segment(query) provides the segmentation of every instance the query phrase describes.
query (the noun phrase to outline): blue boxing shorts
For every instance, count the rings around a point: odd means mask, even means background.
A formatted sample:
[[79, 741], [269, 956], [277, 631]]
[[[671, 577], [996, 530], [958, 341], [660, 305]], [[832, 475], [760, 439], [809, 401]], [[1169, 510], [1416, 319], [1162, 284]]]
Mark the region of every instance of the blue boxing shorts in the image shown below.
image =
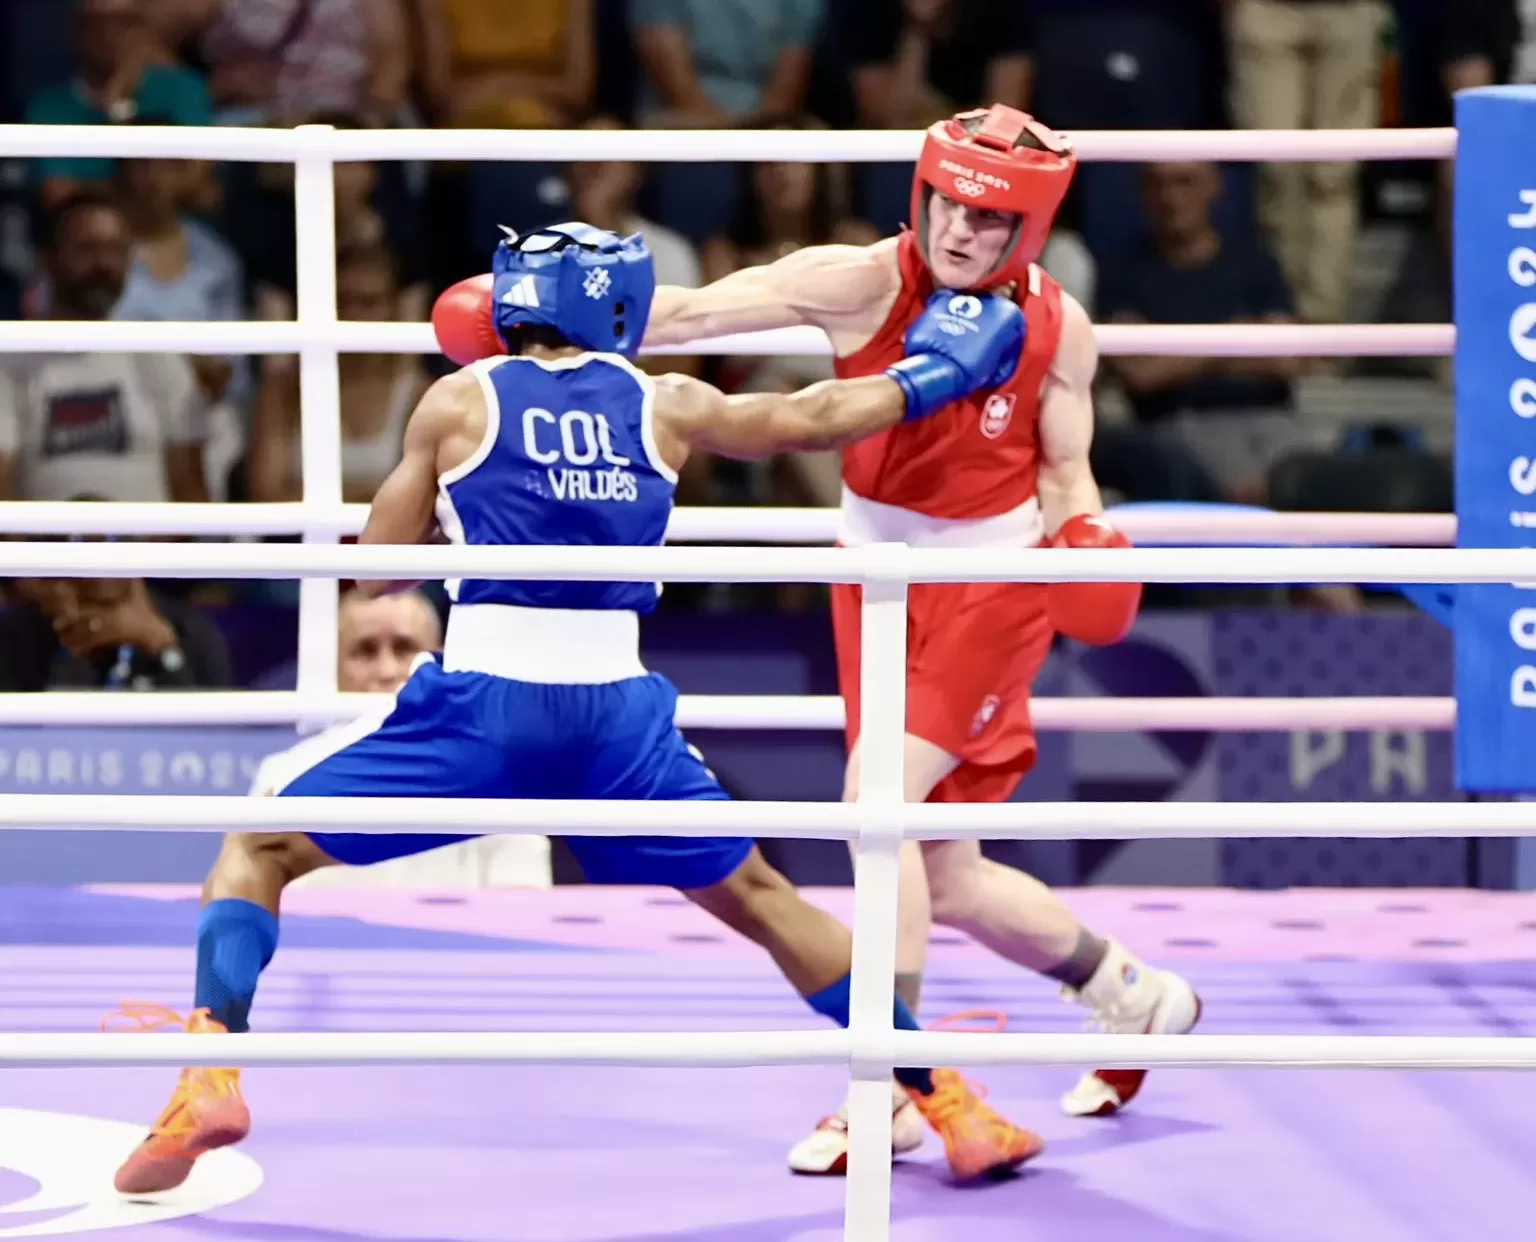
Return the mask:
[[[274, 790], [281, 797], [418, 797], [534, 799], [727, 800], [729, 795], [674, 725], [677, 690], [657, 673], [596, 685], [537, 684], [474, 672], [446, 672], [436, 660], [423, 659], [398, 695], [392, 712], [381, 721], [360, 721], [325, 734], [331, 744], [301, 747], [314, 761]], [[566, 839], [589, 882], [697, 889], [720, 883], [740, 866], [754, 845], [750, 838], [576, 837]], [[311, 840], [339, 863], [362, 865], [415, 854], [471, 837], [466, 835], [310, 833]]]

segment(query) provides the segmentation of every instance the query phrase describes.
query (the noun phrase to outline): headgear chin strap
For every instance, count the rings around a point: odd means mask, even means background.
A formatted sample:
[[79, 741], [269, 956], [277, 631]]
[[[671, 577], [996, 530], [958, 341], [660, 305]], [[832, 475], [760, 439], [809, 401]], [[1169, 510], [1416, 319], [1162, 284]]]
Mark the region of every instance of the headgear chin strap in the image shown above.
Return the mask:
[[550, 328], [571, 344], [582, 349], [633, 356], [640, 348], [656, 286], [652, 257], [639, 233], [626, 238], [581, 222], [571, 222], [518, 235], [509, 230], [492, 258], [492, 320], [503, 342], [514, 328], [530, 325]]
[[[1075, 172], [1076, 157], [1068, 140], [1019, 110], [999, 104], [988, 109], [964, 112], [928, 128], [914, 178], [911, 212], [921, 254], [929, 265], [928, 204], [933, 191], [966, 206], [1015, 214], [1019, 218], [1009, 246], [997, 264], [974, 288], [989, 289], [1022, 281], [1030, 264], [1039, 258]], [[1039, 144], [1019, 146], [1021, 139]]]

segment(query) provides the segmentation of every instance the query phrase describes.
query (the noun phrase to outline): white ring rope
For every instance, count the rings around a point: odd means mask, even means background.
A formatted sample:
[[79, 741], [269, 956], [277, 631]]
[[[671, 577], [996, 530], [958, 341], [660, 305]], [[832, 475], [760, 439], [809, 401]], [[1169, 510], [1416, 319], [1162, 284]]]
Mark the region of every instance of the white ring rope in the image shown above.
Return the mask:
[[[337, 798], [194, 795], [10, 794], [0, 801], [0, 829], [252, 832], [325, 829], [359, 834], [422, 833], [432, 834], [499, 833], [616, 837], [641, 833], [693, 838], [718, 835], [858, 841], [870, 830], [868, 806], [843, 802], [523, 800], [368, 797]], [[1302, 838], [1506, 837], [1530, 834], [1536, 827], [1536, 804], [1520, 802], [1318, 802], [1298, 803], [1184, 802], [1025, 802], [994, 804], [900, 804], [883, 808], [877, 836], [923, 840]]]
[[[1298, 698], [1182, 698], [1160, 697], [1092, 698], [1032, 698], [1031, 719], [1038, 730], [1075, 732], [1368, 730], [1385, 729], [1444, 731], [1455, 727], [1456, 705], [1452, 698], [1401, 696]], [[0, 726], [227, 727], [239, 726], [328, 725], [388, 711], [393, 696], [378, 694], [302, 694], [295, 691], [160, 691], [152, 695], [108, 695], [87, 691], [57, 691], [46, 694], [0, 693]], [[838, 696], [766, 695], [681, 695], [676, 718], [681, 729], [828, 731], [845, 727], [844, 704]]]
[[[293, 535], [318, 530], [343, 537], [361, 532], [369, 507], [364, 504], [333, 506], [299, 503], [223, 504], [92, 502], [0, 502], [0, 530], [10, 534], [93, 534], [203, 536]], [[1452, 546], [1456, 540], [1456, 517], [1449, 514], [1295, 513], [1214, 511], [1160, 512], [1138, 511], [1134, 506], [1115, 514], [1116, 524], [1139, 546], [1200, 543], [1209, 546], [1252, 544], [1323, 545]], [[833, 544], [837, 538], [840, 515], [837, 508], [685, 507], [674, 510], [665, 536], [670, 543]]]
[[228, 544], [138, 543], [129, 544], [0, 542], [0, 577], [324, 578], [437, 580], [447, 578], [578, 581], [759, 582], [991, 582], [1340, 583], [1536, 583], [1536, 549], [1339, 548], [925, 549], [889, 544], [855, 548], [466, 546], [244, 544], [234, 556]]
[[[432, 326], [419, 323], [336, 322], [325, 324], [262, 321], [234, 322], [23, 321], [4, 324], [0, 334], [0, 353], [160, 352], [213, 355], [293, 354], [318, 347], [343, 353], [438, 354]], [[1303, 356], [1363, 357], [1447, 356], [1454, 351], [1455, 331], [1449, 324], [1319, 325], [1096, 325], [1095, 333], [1105, 356], [1161, 355], [1199, 357]], [[821, 329], [804, 327], [703, 339], [683, 345], [645, 348], [642, 353], [659, 356], [734, 355], [775, 356], [831, 356], [831, 345]]]
[[[0, 158], [77, 157], [145, 157], [291, 163], [303, 157], [331, 161], [617, 161], [670, 162], [912, 162], [918, 157], [922, 131], [796, 130], [336, 130], [320, 124], [289, 129], [144, 126], [140, 127], [0, 125]], [[1442, 160], [1455, 157], [1456, 130], [1441, 129], [1146, 131], [1082, 131], [1070, 135], [1079, 157], [1088, 162], [1139, 162], [1176, 160], [1280, 162]]]
[[236, 1041], [220, 1035], [148, 1034], [0, 1034], [0, 1068], [118, 1067], [523, 1064], [698, 1068], [822, 1065], [1015, 1065], [1114, 1068], [1374, 1068], [1444, 1070], [1536, 1068], [1536, 1041], [1514, 1036], [1199, 1035], [1056, 1035], [898, 1031], [883, 1037], [858, 1037], [843, 1030], [754, 1032], [533, 1032], [245, 1033]]

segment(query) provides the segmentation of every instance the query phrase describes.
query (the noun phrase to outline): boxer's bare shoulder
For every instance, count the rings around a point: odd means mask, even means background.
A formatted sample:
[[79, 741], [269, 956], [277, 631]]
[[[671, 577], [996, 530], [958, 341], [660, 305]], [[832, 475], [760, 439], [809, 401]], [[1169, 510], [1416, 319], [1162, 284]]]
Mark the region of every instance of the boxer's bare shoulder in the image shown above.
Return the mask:
[[419, 456], [435, 477], [459, 467], [479, 450], [487, 431], [488, 405], [478, 370], [495, 363], [480, 363], [454, 372], [435, 381], [425, 392], [408, 420], [405, 435], [405, 456]]
[[647, 345], [677, 344], [721, 335], [802, 326], [822, 327], [840, 348], [848, 338], [868, 337], [881, 325], [900, 288], [901, 278], [896, 256], [896, 239], [887, 239], [870, 246], [828, 245], [799, 249], [770, 264], [743, 269], [698, 290], [666, 286], [657, 290], [646, 334]]
[[1063, 319], [1060, 337], [1046, 383], [1058, 383], [1073, 388], [1090, 388], [1097, 372], [1099, 353], [1096, 329], [1087, 311], [1077, 299], [1063, 291], [1061, 297]]

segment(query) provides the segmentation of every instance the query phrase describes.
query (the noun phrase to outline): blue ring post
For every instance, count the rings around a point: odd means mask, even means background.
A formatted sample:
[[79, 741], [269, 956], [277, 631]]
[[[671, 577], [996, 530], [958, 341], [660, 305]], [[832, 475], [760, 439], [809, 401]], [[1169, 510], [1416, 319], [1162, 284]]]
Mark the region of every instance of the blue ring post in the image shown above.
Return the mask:
[[[1536, 525], [1536, 88], [1498, 87], [1462, 92], [1455, 98], [1458, 139], [1455, 203], [1454, 296], [1456, 327], [1456, 499], [1459, 547], [1518, 548], [1532, 545], [1529, 529]], [[1467, 793], [1498, 795], [1536, 792], [1536, 588], [1494, 584], [1457, 586], [1454, 617], [1458, 718], [1455, 738], [1457, 783]]]

